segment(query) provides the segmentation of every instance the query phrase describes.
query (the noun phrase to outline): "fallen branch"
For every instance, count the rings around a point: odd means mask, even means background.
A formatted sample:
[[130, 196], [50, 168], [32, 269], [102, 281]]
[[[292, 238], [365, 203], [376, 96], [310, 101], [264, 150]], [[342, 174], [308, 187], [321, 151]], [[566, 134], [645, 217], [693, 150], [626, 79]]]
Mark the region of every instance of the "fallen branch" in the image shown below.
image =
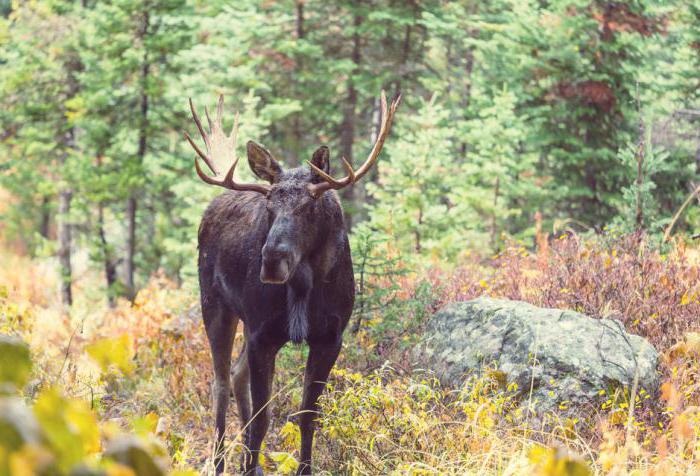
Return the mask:
[[696, 195], [700, 194], [700, 186], [697, 186], [690, 194], [674, 215], [670, 223], [666, 229], [661, 243], [665, 243], [670, 237], [671, 232], [676, 223], [683, 212], [687, 207]]

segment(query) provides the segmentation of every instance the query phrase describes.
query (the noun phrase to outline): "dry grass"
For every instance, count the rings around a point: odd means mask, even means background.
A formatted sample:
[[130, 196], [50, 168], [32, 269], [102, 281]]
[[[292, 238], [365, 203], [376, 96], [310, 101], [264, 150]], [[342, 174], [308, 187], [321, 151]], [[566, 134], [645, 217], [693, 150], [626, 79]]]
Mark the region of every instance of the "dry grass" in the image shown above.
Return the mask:
[[[489, 262], [469, 263], [450, 273], [430, 272], [435, 292], [424, 305], [429, 312], [445, 301], [470, 298], [484, 293], [529, 301], [539, 305], [564, 307], [620, 319], [633, 332], [646, 336], [663, 352], [664, 385], [659, 395], [640, 398], [630, 411], [629, 399], [621, 393], [611, 397], [612, 404], [579, 418], [532, 418], [517, 405], [515, 391], [494, 374], [471, 380], [459, 389], [443, 389], [428, 375], [413, 371], [408, 363], [405, 336], [421, 329], [418, 321], [378, 334], [368, 329], [349, 337], [323, 403], [323, 417], [316, 448], [317, 466], [324, 474], [579, 474], [587, 468], [595, 474], [692, 474], [700, 462], [700, 413], [699, 409], [700, 334], [696, 334], [700, 312], [696, 251], [677, 245], [665, 255], [640, 245], [639, 236], [594, 242], [572, 238], [557, 241], [533, 254], [516, 245]], [[19, 334], [31, 345], [35, 362], [34, 378], [27, 390], [29, 398], [50, 385], [59, 384], [68, 395], [89, 402], [105, 427], [148, 428], [166, 443], [174, 468], [192, 467], [206, 472], [213, 439], [209, 397], [211, 370], [196, 297], [157, 275], [132, 304], [123, 301], [112, 311], [85, 299], [69, 314], [62, 312], [52, 291], [57, 285], [49, 264], [4, 254], [1, 272], [3, 331]], [[271, 430], [268, 437], [265, 464], [269, 472], [291, 472], [298, 453], [298, 429], [292, 420], [300, 402], [303, 349], [287, 346], [279, 356]], [[124, 337], [129, 370], [100, 369], [85, 351], [93, 344]], [[232, 404], [227, 459], [233, 473], [241, 450], [239, 424]], [[419, 286], [415, 278], [403, 278], [402, 297], [408, 298]], [[387, 363], [376, 369], [376, 361]]]

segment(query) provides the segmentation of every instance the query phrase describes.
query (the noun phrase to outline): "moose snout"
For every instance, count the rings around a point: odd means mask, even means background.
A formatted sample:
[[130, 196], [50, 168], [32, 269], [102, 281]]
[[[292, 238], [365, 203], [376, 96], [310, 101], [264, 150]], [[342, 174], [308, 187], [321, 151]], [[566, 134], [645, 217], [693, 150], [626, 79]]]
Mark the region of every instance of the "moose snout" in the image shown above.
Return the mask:
[[274, 246], [270, 246], [266, 244], [262, 250], [262, 264], [260, 274], [260, 279], [263, 283], [278, 284], [282, 284], [286, 283], [290, 276], [292, 258], [292, 254], [290, 249], [287, 245], [281, 244]]

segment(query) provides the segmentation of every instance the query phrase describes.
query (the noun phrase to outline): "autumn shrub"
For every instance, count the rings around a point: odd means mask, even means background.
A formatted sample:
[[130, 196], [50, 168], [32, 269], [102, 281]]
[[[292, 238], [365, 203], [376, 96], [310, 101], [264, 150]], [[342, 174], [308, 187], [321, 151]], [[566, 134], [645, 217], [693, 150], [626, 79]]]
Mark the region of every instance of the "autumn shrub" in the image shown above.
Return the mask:
[[[78, 399], [67, 398], [58, 387], [47, 387], [28, 405], [19, 397], [32, 372], [29, 348], [19, 339], [0, 334], [0, 431], [0, 476], [69, 475], [88, 474], [97, 476], [122, 475], [141, 475], [158, 476], [167, 474], [169, 464], [166, 450], [153, 434], [143, 431], [138, 434], [126, 434], [110, 423], [100, 424], [97, 415], [88, 402]], [[110, 362], [112, 353], [96, 354], [104, 370], [115, 363], [119, 368], [125, 362]], [[178, 471], [171, 474], [192, 475], [190, 471]]]
[[[544, 435], [518, 404], [518, 388], [513, 384], [506, 384], [497, 371], [488, 371], [468, 379], [463, 386], [450, 389], [443, 387], [433, 378], [417, 375], [401, 377], [393, 369], [385, 367], [367, 376], [344, 369], [334, 370], [333, 381], [322, 401], [322, 433], [327, 453], [322, 459], [341, 462], [338, 470], [350, 474], [534, 474], [544, 458], [536, 449], [544, 445], [569, 445], [572, 456], [583, 450], [585, 443], [574, 438], [564, 440], [554, 432]], [[577, 457], [565, 455], [560, 457], [588, 474], [587, 465]]]
[[664, 254], [641, 234], [616, 235], [612, 233], [586, 239], [571, 233], [555, 239], [547, 246], [533, 252], [518, 244], [512, 244], [490, 262], [490, 268], [479, 277], [475, 265], [469, 263], [450, 274], [437, 274], [432, 282], [440, 291], [439, 302], [470, 299], [482, 295], [527, 301], [537, 306], [570, 309], [595, 317], [619, 319], [628, 331], [646, 337], [659, 349], [665, 349], [672, 345], [688, 331], [697, 330], [699, 325], [697, 318], [700, 314], [700, 264], [691, 256], [681, 242]]
[[[319, 474], [534, 474], [538, 475], [605, 474], [686, 474], [700, 462], [700, 417], [699, 413], [700, 343], [693, 318], [698, 311], [696, 252], [677, 243], [664, 252], [649, 245], [643, 237], [609, 235], [584, 239], [573, 234], [530, 250], [516, 242], [488, 260], [466, 255], [458, 263], [421, 270], [409, 268], [391, 255], [374, 261], [365, 286], [363, 314], [355, 333], [350, 325], [343, 350], [322, 402], [321, 426], [316, 445], [316, 463]], [[211, 363], [196, 295], [156, 274], [132, 302], [119, 300], [115, 309], [78, 307], [68, 314], [57, 309], [50, 297], [42, 300], [20, 275], [5, 282], [0, 290], [1, 331], [25, 338], [30, 344], [34, 366], [24, 394], [29, 403], [43, 401], [66, 413], [76, 400], [91, 413], [99, 429], [100, 449], [86, 456], [101, 462], [111, 436], [135, 433], [149, 441], [157, 436], [174, 469], [193, 467], [208, 471], [214, 438], [210, 402]], [[489, 369], [453, 388], [444, 387], [416, 366], [411, 352], [431, 314], [447, 302], [485, 295], [525, 300], [541, 306], [562, 307], [621, 320], [629, 331], [648, 337], [662, 353], [663, 387], [658, 395], [607, 388], [595, 410], [585, 415], [548, 414], [541, 418], [523, 411], [523, 390], [512, 387], [497, 369]], [[272, 420], [262, 460], [267, 473], [293, 474], [299, 457], [298, 411], [301, 399], [306, 347], [287, 346], [279, 353], [271, 406]], [[234, 404], [230, 411], [226, 460], [229, 471], [234, 471], [243, 443]], [[233, 352], [241, 348], [240, 331]]]

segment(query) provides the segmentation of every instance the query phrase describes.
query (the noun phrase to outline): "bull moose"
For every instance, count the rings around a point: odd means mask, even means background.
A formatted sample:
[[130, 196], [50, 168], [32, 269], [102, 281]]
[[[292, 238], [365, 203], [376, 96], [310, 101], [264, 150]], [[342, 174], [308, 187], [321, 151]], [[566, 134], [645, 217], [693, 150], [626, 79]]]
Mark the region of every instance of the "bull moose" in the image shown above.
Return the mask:
[[[187, 140], [215, 176], [205, 174], [195, 156], [196, 173], [205, 183], [230, 189], [210, 202], [202, 218], [198, 234], [199, 256], [198, 262], [202, 314], [213, 362], [214, 378], [213, 393], [216, 436], [214, 461], [217, 475], [224, 470], [224, 443], [226, 413], [232, 389], [244, 433], [245, 451], [240, 462], [243, 474], [263, 474], [258, 462], [261, 445], [269, 425], [269, 403], [277, 351], [288, 341], [309, 343], [309, 351], [304, 380], [302, 406], [300, 414], [301, 454], [298, 474], [310, 474], [312, 449], [318, 400], [341, 348], [342, 335], [352, 312], [355, 291], [350, 249], [341, 206], [336, 191], [359, 181], [375, 165], [391, 126], [401, 95], [396, 95], [389, 106], [383, 91], [381, 97], [382, 120], [377, 138], [365, 162], [356, 170], [343, 158], [347, 176], [338, 180], [329, 174], [329, 148], [321, 145], [306, 165], [284, 171], [267, 149], [252, 141], [247, 142], [247, 157], [252, 172], [267, 183], [242, 184], [235, 180], [238, 114], [228, 137], [222, 127], [223, 97], [220, 95], [214, 122], [205, 109], [210, 131], [205, 131], [190, 98], [192, 116], [205, 144], [205, 153], [187, 133]], [[239, 318], [244, 324], [244, 347], [231, 369], [232, 348]]]

